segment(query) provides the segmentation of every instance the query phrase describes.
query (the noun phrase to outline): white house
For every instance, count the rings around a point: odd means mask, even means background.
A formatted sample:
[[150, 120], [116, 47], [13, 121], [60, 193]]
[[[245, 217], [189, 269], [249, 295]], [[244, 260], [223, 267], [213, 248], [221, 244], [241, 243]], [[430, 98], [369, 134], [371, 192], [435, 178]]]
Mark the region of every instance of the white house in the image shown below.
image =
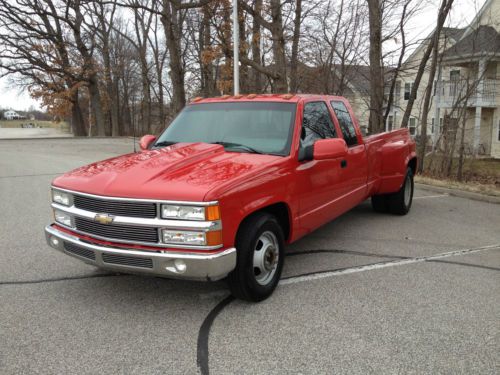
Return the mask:
[[12, 110], [7, 110], [9, 111], [4, 112], [3, 116], [6, 120], [10, 120], [19, 119], [23, 116], [20, 115], [16, 112]]

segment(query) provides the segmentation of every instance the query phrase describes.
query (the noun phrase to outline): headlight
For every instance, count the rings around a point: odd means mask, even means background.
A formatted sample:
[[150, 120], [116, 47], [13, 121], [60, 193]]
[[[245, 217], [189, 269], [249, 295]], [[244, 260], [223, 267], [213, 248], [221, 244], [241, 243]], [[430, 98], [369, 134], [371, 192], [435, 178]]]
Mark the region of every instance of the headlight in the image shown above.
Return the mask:
[[66, 206], [70, 206], [71, 200], [71, 195], [65, 192], [58, 190], [52, 190], [52, 201], [59, 204]]
[[196, 220], [216, 220], [220, 219], [219, 206], [191, 206], [181, 205], [165, 204], [161, 206], [161, 217], [168, 219]]
[[180, 231], [168, 230], [164, 229], [162, 232], [163, 243], [168, 243], [175, 244], [198, 245], [206, 245], [206, 237], [205, 232], [184, 231]]
[[54, 214], [55, 221], [66, 226], [71, 227], [72, 227], [72, 219], [70, 215], [64, 212], [57, 210], [56, 211], [55, 209]]

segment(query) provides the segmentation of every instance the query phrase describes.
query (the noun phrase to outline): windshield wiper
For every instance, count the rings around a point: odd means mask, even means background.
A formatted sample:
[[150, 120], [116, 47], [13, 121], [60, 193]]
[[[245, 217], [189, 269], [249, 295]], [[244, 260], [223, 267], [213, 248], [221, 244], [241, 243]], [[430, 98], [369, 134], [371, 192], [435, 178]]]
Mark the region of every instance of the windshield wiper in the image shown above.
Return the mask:
[[164, 141], [156, 143], [153, 147], [164, 147], [172, 145], [177, 143], [178, 142], [167, 141]]
[[229, 142], [219, 141], [217, 142], [211, 142], [212, 144], [216, 144], [221, 145], [226, 148], [226, 147], [231, 148], [237, 148], [242, 149], [250, 153], [261, 154], [263, 154], [264, 153], [260, 151], [253, 148], [249, 146], [237, 143]]

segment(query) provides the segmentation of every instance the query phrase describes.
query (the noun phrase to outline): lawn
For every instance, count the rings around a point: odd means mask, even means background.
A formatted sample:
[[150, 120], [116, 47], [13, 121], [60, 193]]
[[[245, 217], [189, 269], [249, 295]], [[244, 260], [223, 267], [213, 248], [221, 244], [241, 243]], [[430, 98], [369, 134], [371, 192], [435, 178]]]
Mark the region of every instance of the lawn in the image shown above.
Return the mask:
[[21, 124], [33, 124], [36, 128], [36, 126], [44, 128], [53, 128], [58, 129], [62, 131], [69, 131], [69, 124], [65, 122], [58, 122], [38, 120], [33, 120], [26, 119], [22, 120], [0, 120], [0, 128], [21, 128]]
[[426, 157], [424, 167], [424, 173], [416, 179], [418, 182], [441, 186], [452, 187], [472, 191], [485, 193], [498, 196], [500, 195], [500, 160], [489, 158], [470, 158], [465, 160], [463, 170], [463, 181], [459, 183], [456, 179], [458, 164], [458, 158], [454, 158], [452, 166], [452, 175], [448, 178], [444, 177], [439, 171], [442, 159], [442, 157], [435, 155], [431, 170], [428, 169], [430, 157]]

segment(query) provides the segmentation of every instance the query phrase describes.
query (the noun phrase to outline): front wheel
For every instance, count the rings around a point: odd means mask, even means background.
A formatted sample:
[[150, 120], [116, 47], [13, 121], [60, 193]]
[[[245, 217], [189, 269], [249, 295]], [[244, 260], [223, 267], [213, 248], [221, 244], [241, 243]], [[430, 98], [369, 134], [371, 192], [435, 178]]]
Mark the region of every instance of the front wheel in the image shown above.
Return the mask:
[[237, 256], [237, 264], [235, 269], [229, 274], [227, 279], [231, 293], [236, 297], [242, 299], [255, 302], [261, 301], [269, 297], [273, 292], [279, 281], [283, 267], [284, 261], [284, 238], [282, 229], [275, 217], [266, 213], [257, 213], [245, 221], [240, 229], [236, 240]]
[[403, 184], [399, 191], [395, 193], [388, 196], [388, 207], [390, 212], [394, 214], [402, 215], [406, 215], [410, 210], [413, 198], [414, 189], [414, 185], [413, 172], [411, 168], [408, 168]]

